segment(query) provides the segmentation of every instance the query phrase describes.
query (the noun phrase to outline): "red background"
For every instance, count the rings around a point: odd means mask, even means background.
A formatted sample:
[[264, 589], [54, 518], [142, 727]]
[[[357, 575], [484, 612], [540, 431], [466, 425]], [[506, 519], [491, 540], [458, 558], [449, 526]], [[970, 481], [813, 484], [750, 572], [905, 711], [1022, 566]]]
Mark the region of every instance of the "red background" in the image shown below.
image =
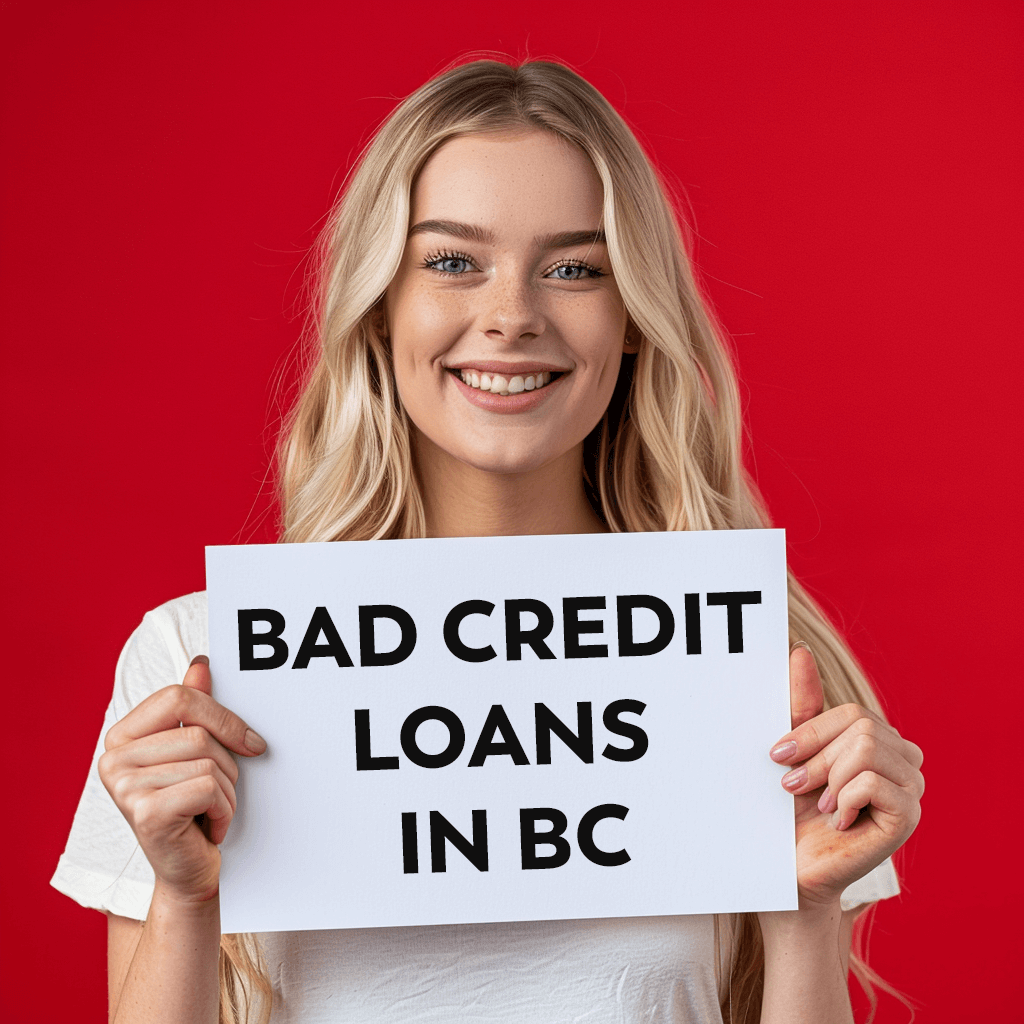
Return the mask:
[[[1018, 704], [1016, 523], [1019, 320], [1021, 219], [1021, 50], [1024, 9], [1018, 2], [786, 3], [368, 5], [355, 17], [339, 3], [46, 3], [3, 4], [2, 313], [5, 327], [6, 659], [8, 838], [4, 845], [3, 1008], [11, 1021], [101, 1020], [105, 998], [103, 919], [49, 888], [96, 739], [119, 648], [147, 608], [203, 585], [203, 545], [273, 539], [273, 505], [267, 470], [275, 425], [286, 402], [301, 314], [302, 260], [348, 163], [392, 104], [461, 53], [483, 48], [566, 61], [590, 79], [624, 115], [689, 202], [698, 230], [697, 256], [710, 296], [735, 339], [753, 437], [752, 465], [779, 524], [787, 527], [793, 566], [836, 613], [881, 690], [895, 723], [926, 750], [929, 785], [923, 822], [903, 855], [904, 895], [881, 906], [873, 935], [873, 965], [922, 1006], [921, 1021], [1008, 1020], [1021, 1010], [1011, 984], [1019, 950], [1019, 804], [1010, 750]], [[886, 997], [879, 1020], [905, 1021], [906, 1011]]]

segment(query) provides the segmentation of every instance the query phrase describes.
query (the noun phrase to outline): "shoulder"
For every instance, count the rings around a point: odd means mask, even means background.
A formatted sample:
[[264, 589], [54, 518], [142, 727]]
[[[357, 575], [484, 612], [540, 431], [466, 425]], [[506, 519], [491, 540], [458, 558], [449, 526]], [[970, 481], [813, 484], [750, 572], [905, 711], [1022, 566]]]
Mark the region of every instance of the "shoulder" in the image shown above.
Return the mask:
[[207, 596], [205, 592], [195, 592], [171, 600], [147, 612], [123, 648], [116, 668], [114, 702], [118, 705], [119, 717], [151, 693], [171, 683], [180, 683], [191, 660], [198, 654], [208, 654]]
[[173, 599], [147, 612], [140, 627], [146, 636], [159, 636], [172, 647], [181, 647], [184, 652], [191, 652], [189, 660], [197, 654], [207, 653], [208, 641], [207, 597], [206, 591], [199, 591]]
[[[207, 594], [200, 592], [182, 596], [147, 612], [124, 646], [117, 663], [112, 697], [108, 706], [69, 838], [51, 884], [84, 906], [93, 907], [136, 921], [145, 920], [153, 886], [153, 873], [131, 829], [100, 780], [97, 769], [107, 731], [149, 695], [171, 684], [180, 684], [189, 663], [196, 654], [207, 653]], [[132, 931], [125, 925], [115, 929], [122, 938]]]

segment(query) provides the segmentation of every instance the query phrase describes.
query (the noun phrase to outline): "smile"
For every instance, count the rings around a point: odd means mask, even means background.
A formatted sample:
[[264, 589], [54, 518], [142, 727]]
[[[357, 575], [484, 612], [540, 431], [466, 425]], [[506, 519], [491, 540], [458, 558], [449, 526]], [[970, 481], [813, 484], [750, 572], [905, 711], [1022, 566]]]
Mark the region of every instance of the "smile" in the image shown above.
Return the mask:
[[504, 397], [542, 389], [560, 377], [562, 372], [540, 371], [530, 374], [520, 374], [509, 376], [469, 368], [449, 370], [466, 385], [480, 391]]

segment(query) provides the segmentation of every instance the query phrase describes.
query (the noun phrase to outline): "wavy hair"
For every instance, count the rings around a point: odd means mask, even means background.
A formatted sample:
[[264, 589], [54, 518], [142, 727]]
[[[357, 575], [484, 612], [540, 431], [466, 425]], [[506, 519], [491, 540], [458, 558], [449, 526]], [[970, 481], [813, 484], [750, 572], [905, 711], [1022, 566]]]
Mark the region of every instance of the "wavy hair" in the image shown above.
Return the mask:
[[[569, 68], [553, 62], [530, 61], [515, 65], [483, 58], [456, 65], [426, 83], [398, 105], [363, 150], [324, 229], [318, 249], [319, 275], [305, 385], [281, 435], [278, 466], [283, 542], [422, 537], [426, 531], [423, 503], [413, 468], [408, 419], [397, 394], [383, 313], [383, 297], [402, 260], [409, 224], [412, 186], [425, 161], [448, 139], [474, 133], [550, 132], [579, 147], [591, 160], [603, 185], [603, 222], [611, 263], [632, 327], [641, 339], [637, 356], [624, 356], [616, 391], [606, 414], [585, 442], [584, 460], [588, 497], [611, 532], [764, 528], [770, 525], [767, 511], [741, 461], [742, 419], [737, 382], [725, 336], [698, 287], [688, 256], [684, 220], [676, 215], [667, 187], [625, 121], [596, 89]], [[789, 574], [790, 641], [804, 640], [814, 652], [824, 685], [826, 707], [853, 701], [882, 714], [878, 701], [854, 657], [818, 605]], [[734, 1024], [758, 1018], [763, 978], [763, 948], [756, 914], [719, 921], [727, 956], [719, 977], [724, 1018]], [[227, 937], [239, 974], [267, 981], [255, 957], [240, 957], [235, 939]], [[856, 956], [852, 968], [871, 987]]]

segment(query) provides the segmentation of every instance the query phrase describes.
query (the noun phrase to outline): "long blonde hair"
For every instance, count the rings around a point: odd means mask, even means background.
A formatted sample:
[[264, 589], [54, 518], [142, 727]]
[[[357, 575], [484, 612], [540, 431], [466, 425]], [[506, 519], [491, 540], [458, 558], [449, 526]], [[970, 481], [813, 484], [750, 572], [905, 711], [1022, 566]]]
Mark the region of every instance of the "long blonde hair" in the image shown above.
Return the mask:
[[[408, 420], [397, 396], [383, 314], [383, 296], [398, 268], [405, 247], [414, 178], [440, 145], [461, 134], [550, 131], [584, 150], [603, 183], [603, 222], [612, 267], [632, 325], [642, 338], [636, 357], [625, 357], [615, 398], [585, 445], [586, 483], [592, 504], [612, 532], [767, 528], [768, 514], [741, 461], [742, 420], [737, 384], [724, 334], [700, 294], [688, 259], [684, 231], [657, 171], [622, 118], [595, 88], [565, 66], [541, 60], [514, 65], [484, 58], [455, 66], [429, 81], [397, 106], [364, 150], [326, 225], [319, 248], [320, 272], [307, 381], [283, 433], [278, 455], [284, 543], [425, 536], [424, 508], [413, 469]], [[881, 714], [880, 705], [852, 654], [816, 603], [790, 574], [789, 585], [790, 641], [806, 641], [816, 656], [828, 706], [854, 701]], [[756, 914], [728, 921], [731, 952], [721, 987], [724, 1014], [735, 1023], [758, 1016], [764, 956]], [[262, 976], [256, 958], [237, 957], [241, 972]]]

